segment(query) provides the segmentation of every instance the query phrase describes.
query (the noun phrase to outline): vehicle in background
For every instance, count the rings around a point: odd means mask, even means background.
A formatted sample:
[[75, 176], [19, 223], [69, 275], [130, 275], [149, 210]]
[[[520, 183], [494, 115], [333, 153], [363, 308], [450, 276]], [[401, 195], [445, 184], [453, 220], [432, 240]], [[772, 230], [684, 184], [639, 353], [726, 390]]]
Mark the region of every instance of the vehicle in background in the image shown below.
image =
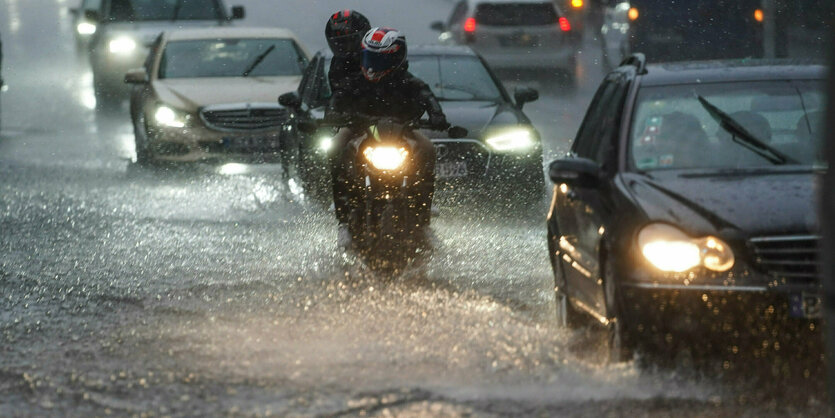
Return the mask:
[[740, 0], [736, 1], [714, 0], [692, 0], [673, 7], [668, 0], [630, 0], [626, 1], [610, 1], [604, 13], [604, 23], [601, 29], [604, 51], [611, 63], [617, 63], [634, 52], [643, 53], [654, 62], [764, 57], [764, 23], [765, 15], [760, 0]]
[[[809, 332], [809, 322], [820, 315], [819, 229], [815, 208], [815, 177], [825, 167], [820, 153], [825, 67], [738, 61], [670, 64], [647, 66], [639, 53], [607, 76], [594, 97], [567, 158], [552, 161], [548, 172], [555, 186], [547, 223], [549, 252], [555, 276], [559, 318], [565, 324], [574, 324], [583, 312], [608, 327], [612, 359], [625, 359], [636, 345], [646, 344], [673, 351], [712, 333], [707, 340], [735, 345], [765, 325], [784, 324], [795, 332]], [[797, 344], [813, 340], [807, 335], [785, 333]]]
[[[440, 193], [455, 196], [459, 190], [469, 195], [477, 191], [486, 191], [494, 199], [503, 201], [542, 202], [544, 193], [544, 175], [542, 167], [542, 147], [539, 134], [521, 109], [524, 104], [538, 99], [538, 91], [526, 88], [517, 89], [514, 102], [481, 58], [469, 48], [445, 46], [416, 46], [409, 49], [409, 71], [429, 85], [439, 100], [449, 122], [469, 130], [466, 138], [450, 138], [442, 132], [427, 130], [420, 131], [433, 141], [436, 149], [436, 188]], [[285, 94], [279, 101], [291, 110], [294, 115], [285, 128], [298, 150], [297, 173], [309, 194], [324, 200], [329, 199], [331, 190], [328, 157], [334, 132], [330, 129], [322, 129], [314, 135], [305, 134], [298, 129], [298, 124], [322, 119], [331, 94], [327, 76], [331, 55], [329, 51], [320, 51], [313, 58], [296, 93]]]
[[222, 0], [162, 0], [102, 0], [98, 10], [89, 10], [85, 12], [86, 22], [95, 26], [95, 32], [90, 40], [90, 61], [93, 73], [95, 94], [98, 107], [105, 108], [117, 105], [128, 95], [130, 89], [124, 84], [124, 76], [127, 71], [142, 66], [151, 45], [160, 33], [166, 30], [194, 27], [212, 27], [227, 26], [232, 19], [240, 19], [244, 17], [244, 8], [240, 6], [233, 7], [230, 16]]
[[455, 6], [446, 22], [434, 22], [430, 27], [441, 32], [439, 39], [442, 44], [469, 46], [485, 59], [495, 71], [534, 69], [551, 75], [558, 74], [574, 79], [576, 72], [576, 55], [581, 43], [575, 24], [553, 1], [533, 0], [461, 0]]
[[574, 34], [579, 40], [582, 40], [586, 25], [587, 20], [590, 14], [593, 0], [557, 0], [556, 3], [559, 10], [561, 10], [570, 23]]
[[102, 0], [82, 0], [78, 7], [69, 9], [71, 15], [73, 16], [72, 23], [73, 30], [76, 42], [76, 50], [78, 54], [86, 56], [89, 46], [90, 40], [97, 30], [97, 24], [88, 18], [88, 11], [97, 13], [101, 6]]
[[137, 161], [192, 161], [219, 158], [239, 157], [269, 159], [279, 156], [281, 148], [281, 127], [286, 121], [289, 112], [276, 103], [277, 94], [296, 90], [309, 57], [291, 31], [272, 28], [248, 28], [226, 27], [221, 28], [189, 29], [162, 33], [152, 46], [144, 67], [124, 74], [125, 82], [134, 85], [130, 100], [131, 115], [134, 127]]

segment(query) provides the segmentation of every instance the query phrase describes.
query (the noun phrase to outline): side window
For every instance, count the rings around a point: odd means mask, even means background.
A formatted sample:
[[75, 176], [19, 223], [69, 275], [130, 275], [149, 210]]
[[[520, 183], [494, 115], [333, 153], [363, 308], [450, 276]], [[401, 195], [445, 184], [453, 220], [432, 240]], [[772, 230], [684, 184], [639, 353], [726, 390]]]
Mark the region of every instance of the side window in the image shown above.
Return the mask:
[[467, 4], [465, 0], [457, 3], [457, 4], [453, 10], [447, 23], [448, 28], [460, 23], [463, 18], [467, 12]]
[[609, 81], [614, 87], [613, 93], [603, 108], [603, 112], [599, 121], [600, 129], [598, 133], [599, 140], [598, 146], [591, 158], [602, 166], [604, 171], [608, 171], [607, 163], [614, 162], [613, 156], [617, 149], [618, 141], [622, 118], [625, 99], [628, 93], [630, 84], [628, 78], [624, 75], [619, 73]]
[[616, 89], [616, 85], [608, 80], [607, 78], [596, 93], [592, 101], [571, 150], [579, 157], [591, 159], [596, 159], [596, 155], [599, 145], [600, 139], [601, 123], [604, 116], [603, 114], [608, 107], [608, 104]]
[[310, 90], [313, 88], [312, 83], [315, 77], [316, 70], [318, 66], [321, 61], [319, 57], [315, 57], [311, 62], [306, 68], [299, 86], [298, 94], [303, 103], [309, 103], [310, 97]]

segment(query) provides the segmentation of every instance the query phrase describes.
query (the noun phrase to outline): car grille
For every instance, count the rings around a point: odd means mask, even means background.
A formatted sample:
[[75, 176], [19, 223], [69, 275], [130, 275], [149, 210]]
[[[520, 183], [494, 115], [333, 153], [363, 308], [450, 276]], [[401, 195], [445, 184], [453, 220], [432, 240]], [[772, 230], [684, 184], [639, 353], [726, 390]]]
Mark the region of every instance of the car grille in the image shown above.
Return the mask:
[[285, 108], [274, 105], [239, 105], [241, 106], [207, 107], [201, 110], [200, 115], [206, 125], [210, 128], [223, 131], [252, 131], [274, 129], [281, 126], [287, 119], [288, 113]]
[[820, 267], [819, 254], [821, 241], [820, 237], [811, 235], [789, 236], [761, 237], [751, 239], [756, 264], [764, 271], [787, 284], [801, 284], [812, 283], [820, 279]]

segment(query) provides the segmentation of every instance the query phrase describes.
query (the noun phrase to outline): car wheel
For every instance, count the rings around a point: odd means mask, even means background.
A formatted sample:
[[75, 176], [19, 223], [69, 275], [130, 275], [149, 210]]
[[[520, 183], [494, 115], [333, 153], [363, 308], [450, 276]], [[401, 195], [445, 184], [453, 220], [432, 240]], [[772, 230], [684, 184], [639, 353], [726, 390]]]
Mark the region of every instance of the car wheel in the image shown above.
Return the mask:
[[606, 257], [604, 264], [603, 287], [607, 313], [608, 322], [607, 327], [608, 360], [612, 363], [622, 362], [631, 360], [634, 355], [634, 342], [629, 325], [630, 319], [625, 313], [623, 309], [624, 304], [617, 285], [617, 272], [615, 264], [611, 257]]
[[149, 163], [152, 161], [153, 157], [152, 153], [149, 147], [147, 130], [144, 112], [142, 112], [135, 118], [134, 127], [134, 139], [137, 164], [144, 165]]

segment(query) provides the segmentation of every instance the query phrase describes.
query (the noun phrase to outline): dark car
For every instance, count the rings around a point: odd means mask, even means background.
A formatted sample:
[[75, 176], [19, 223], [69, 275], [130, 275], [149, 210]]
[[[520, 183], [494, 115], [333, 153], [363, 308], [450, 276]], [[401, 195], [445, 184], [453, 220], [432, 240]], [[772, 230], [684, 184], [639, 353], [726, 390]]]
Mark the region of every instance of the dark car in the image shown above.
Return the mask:
[[[423, 131], [434, 143], [437, 155], [436, 176], [439, 189], [468, 189], [483, 188], [496, 197], [503, 192], [505, 197], [521, 197], [529, 202], [541, 200], [543, 196], [544, 178], [542, 167], [542, 150], [539, 134], [521, 109], [524, 103], [538, 99], [536, 90], [522, 88], [515, 92], [515, 103], [481, 58], [467, 47], [418, 46], [409, 49], [409, 71], [426, 82], [438, 98], [450, 123], [466, 128], [469, 132], [466, 139], [450, 139], [443, 132]], [[292, 116], [285, 130], [286, 139], [299, 149], [297, 171], [310, 195], [324, 197], [329, 195], [330, 183], [327, 158], [334, 133], [331, 129], [322, 129], [312, 136], [304, 134], [298, 128], [298, 123], [322, 118], [331, 94], [327, 76], [331, 56], [329, 51], [320, 51], [314, 57], [306, 70], [298, 91], [281, 98], [282, 104], [292, 109]]]
[[[706, 62], [646, 66], [643, 57], [637, 54], [607, 76], [592, 101], [568, 157], [552, 162], [548, 171], [555, 187], [547, 224], [550, 256], [555, 275], [559, 318], [569, 326], [584, 312], [608, 327], [613, 357], [622, 358], [638, 344], [698, 335], [697, 329], [725, 332], [730, 339], [760, 320], [806, 321], [819, 315], [818, 225], [815, 208], [815, 175], [824, 168], [819, 150], [824, 71], [822, 66], [748, 62]], [[749, 326], [722, 327], [728, 317]]]
[[87, 17], [98, 13], [101, 6], [102, 0], [81, 0], [79, 6], [74, 8], [68, 9], [73, 18], [72, 20], [76, 42], [76, 52], [80, 55], [86, 55], [91, 37], [95, 34], [98, 29], [97, 25]]
[[[723, 59], [749, 57], [762, 57], [764, 53], [764, 23], [765, 16], [760, 0], [691, 0], [675, 5], [666, 0], [630, 0], [624, 8], [623, 3], [613, 5], [614, 9], [627, 12], [628, 26], [628, 50], [645, 54], [655, 62], [687, 60]], [[616, 26], [614, 32], [618, 32]]]

